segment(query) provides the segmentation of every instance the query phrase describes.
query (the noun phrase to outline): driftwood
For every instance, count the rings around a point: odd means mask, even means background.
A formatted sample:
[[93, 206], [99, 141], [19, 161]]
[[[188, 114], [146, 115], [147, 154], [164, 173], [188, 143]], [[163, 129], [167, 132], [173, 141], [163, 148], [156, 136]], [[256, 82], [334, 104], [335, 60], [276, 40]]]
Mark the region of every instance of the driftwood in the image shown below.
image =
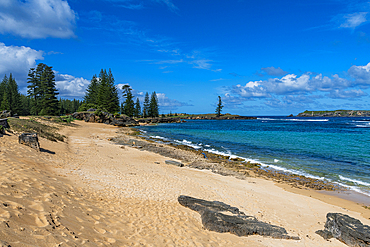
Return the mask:
[[32, 148], [37, 149], [35, 150], [40, 151], [40, 146], [38, 140], [37, 133], [21, 133], [23, 134], [19, 135], [19, 142], [20, 144], [24, 144], [30, 146]]
[[356, 247], [370, 247], [370, 226], [364, 225], [358, 220], [347, 215], [339, 213], [328, 213], [326, 217], [327, 219], [325, 225], [325, 229], [316, 231], [316, 233], [323, 237], [323, 238], [327, 240], [331, 238], [336, 238], [342, 242], [343, 242], [349, 246]]
[[299, 240], [299, 237], [289, 236], [287, 232], [284, 228], [259, 221], [255, 217], [246, 215], [237, 208], [218, 201], [208, 201], [181, 195], [178, 199], [179, 203], [182, 205], [200, 213], [203, 225], [205, 229], [222, 233], [229, 232], [238, 236], [246, 236], [258, 234], [258, 235], [267, 236], [280, 239], [290, 239]]

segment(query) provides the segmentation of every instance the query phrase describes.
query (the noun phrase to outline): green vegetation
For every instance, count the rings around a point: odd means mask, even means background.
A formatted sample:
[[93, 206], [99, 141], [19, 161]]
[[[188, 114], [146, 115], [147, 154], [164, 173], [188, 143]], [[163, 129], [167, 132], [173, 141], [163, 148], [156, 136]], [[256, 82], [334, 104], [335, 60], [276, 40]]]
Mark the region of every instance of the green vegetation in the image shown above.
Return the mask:
[[117, 89], [114, 84], [114, 78], [110, 68], [107, 74], [106, 70], [101, 69], [98, 79], [96, 75], [94, 75], [86, 91], [84, 99], [83, 106], [77, 110], [81, 111], [86, 110], [90, 108], [94, 108], [95, 109], [99, 108], [108, 112], [114, 113], [119, 111], [119, 100], [118, 93]]
[[148, 117], [149, 116], [148, 111], [149, 113], [149, 108], [150, 104], [149, 95], [147, 91], [144, 98], [143, 109], [143, 114], [142, 114], [144, 118]]
[[129, 85], [125, 85], [122, 87], [123, 93], [123, 98], [125, 98], [125, 101], [122, 103], [121, 110], [122, 113], [130, 117], [133, 117], [135, 114], [135, 104], [133, 98], [134, 98], [131, 91], [132, 90], [130, 86]]
[[222, 97], [218, 96], [218, 103], [216, 109], [216, 113], [217, 117], [220, 117], [221, 116], [221, 112], [223, 107], [222, 103], [221, 98]]
[[41, 137], [45, 138], [52, 141], [64, 141], [65, 136], [61, 135], [57, 132], [58, 128], [57, 127], [53, 127], [49, 125], [40, 122], [45, 121], [57, 123], [61, 123], [64, 121], [59, 117], [37, 117], [35, 118], [25, 119], [13, 118], [9, 118], [8, 121], [10, 128], [10, 130], [15, 132], [30, 133], [36, 133]]
[[156, 94], [156, 92], [154, 91], [151, 96], [149, 104], [148, 115], [150, 117], [159, 117], [159, 111], [158, 100]]
[[9, 110], [13, 112], [14, 113], [18, 113], [19, 115], [22, 111], [22, 105], [21, 94], [19, 93], [18, 86], [15, 80], [10, 73], [9, 78], [5, 75], [1, 83], [0, 84], [0, 111], [5, 110]]
[[311, 117], [309, 116], [316, 117], [353, 117], [370, 116], [370, 111], [366, 110], [343, 110], [323, 111], [307, 111], [307, 110], [303, 112], [298, 114], [299, 117]]
[[27, 86], [28, 90], [28, 96], [31, 100], [31, 108], [30, 113], [33, 115], [59, 115], [59, 103], [57, 97], [58, 93], [55, 85], [55, 76], [52, 68], [40, 62], [36, 68], [31, 68], [28, 75], [28, 81], [29, 85]]

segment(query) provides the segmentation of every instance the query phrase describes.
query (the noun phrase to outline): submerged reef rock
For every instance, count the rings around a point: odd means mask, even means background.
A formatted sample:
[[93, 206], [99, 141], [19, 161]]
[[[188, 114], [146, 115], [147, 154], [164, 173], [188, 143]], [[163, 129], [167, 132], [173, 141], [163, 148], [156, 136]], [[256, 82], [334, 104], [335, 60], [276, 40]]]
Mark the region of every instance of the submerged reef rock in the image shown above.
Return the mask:
[[203, 226], [208, 230], [222, 233], [229, 232], [238, 236], [246, 236], [258, 234], [258, 235], [267, 236], [280, 239], [290, 239], [299, 240], [299, 237], [289, 236], [284, 228], [259, 221], [255, 217], [246, 215], [237, 208], [218, 201], [208, 201], [187, 196], [182, 195], [177, 198], [181, 205], [189, 208], [200, 213]]
[[339, 213], [328, 213], [326, 217], [327, 219], [324, 230], [319, 230], [315, 232], [322, 237], [327, 240], [331, 238], [336, 238], [349, 246], [356, 247], [370, 247], [370, 226], [364, 225], [358, 220], [347, 215]]
[[39, 151], [40, 150], [40, 146], [38, 140], [37, 133], [21, 133], [23, 134], [19, 135], [19, 142], [20, 144], [24, 144], [30, 146], [30, 147], [35, 149]]

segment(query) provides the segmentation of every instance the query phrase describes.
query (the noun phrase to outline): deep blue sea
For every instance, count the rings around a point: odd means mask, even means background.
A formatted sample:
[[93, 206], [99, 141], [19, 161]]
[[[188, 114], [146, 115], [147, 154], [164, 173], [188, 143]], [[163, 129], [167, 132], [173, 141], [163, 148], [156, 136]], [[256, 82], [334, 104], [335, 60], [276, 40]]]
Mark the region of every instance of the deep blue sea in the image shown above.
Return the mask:
[[187, 145], [199, 149], [215, 153], [241, 157], [248, 161], [261, 163], [267, 169], [275, 169], [320, 179], [326, 179], [332, 182], [338, 183], [356, 191], [370, 196], [370, 118], [314, 118], [258, 117], [257, 120], [189, 120], [183, 123], [160, 124], [153, 126], [144, 126], [138, 127], [145, 136], [149, 136], [159, 141], [164, 140]]

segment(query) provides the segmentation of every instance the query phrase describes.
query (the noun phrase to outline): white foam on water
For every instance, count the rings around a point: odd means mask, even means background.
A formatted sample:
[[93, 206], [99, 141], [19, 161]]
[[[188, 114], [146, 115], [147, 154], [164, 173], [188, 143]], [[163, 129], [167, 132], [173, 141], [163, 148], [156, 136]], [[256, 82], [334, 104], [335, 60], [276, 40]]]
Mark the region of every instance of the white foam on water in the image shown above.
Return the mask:
[[370, 188], [370, 183], [365, 182], [358, 180], [349, 178], [339, 175], [339, 178], [342, 180], [352, 182], [356, 184], [362, 185], [365, 186], [369, 186]]
[[366, 192], [359, 188], [358, 187], [345, 184], [338, 182], [333, 182], [331, 183], [337, 184], [342, 187], [348, 188], [348, 189], [364, 195], [369, 196], [370, 196], [370, 193], [368, 192]]
[[291, 121], [308, 122], [326, 122], [330, 120], [328, 119], [290, 119], [292, 118], [288, 119], [281, 119], [275, 118], [277, 119], [271, 118], [257, 118], [257, 120], [272, 121]]
[[275, 164], [276, 163], [281, 161], [277, 159], [274, 159]]
[[198, 145], [194, 144], [190, 141], [188, 141], [184, 139], [182, 141], [176, 140], [174, 140], [176, 143], [184, 145], [189, 146], [195, 149], [201, 149], [202, 147]]
[[365, 123], [367, 124], [357, 125], [356, 126], [356, 127], [365, 128], [370, 128], [370, 123]]
[[156, 139], [167, 140], [167, 138], [159, 136], [149, 136], [152, 138]]

